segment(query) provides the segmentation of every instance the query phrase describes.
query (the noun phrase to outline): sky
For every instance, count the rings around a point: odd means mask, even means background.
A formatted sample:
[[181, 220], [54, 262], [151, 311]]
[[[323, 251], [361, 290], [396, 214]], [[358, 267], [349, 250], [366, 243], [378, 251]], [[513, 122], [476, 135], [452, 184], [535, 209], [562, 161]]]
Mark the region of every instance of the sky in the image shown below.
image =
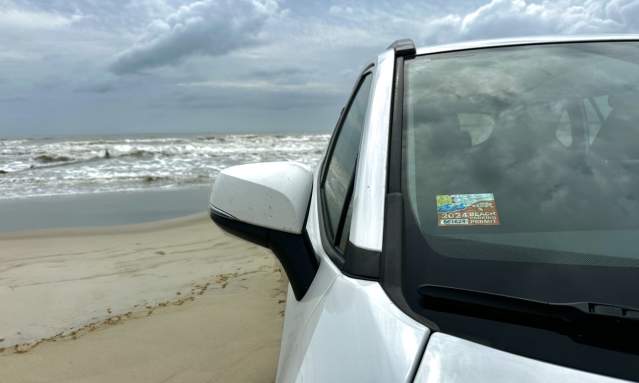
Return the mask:
[[244, 0], [0, 0], [0, 137], [204, 132], [215, 133], [326, 133], [330, 132], [361, 68], [396, 39], [410, 37], [420, 46], [476, 39], [555, 34], [639, 33], [639, 0], [584, 1], [564, 0], [478, 0], [386, 1], [377, 0], [345, 1]]

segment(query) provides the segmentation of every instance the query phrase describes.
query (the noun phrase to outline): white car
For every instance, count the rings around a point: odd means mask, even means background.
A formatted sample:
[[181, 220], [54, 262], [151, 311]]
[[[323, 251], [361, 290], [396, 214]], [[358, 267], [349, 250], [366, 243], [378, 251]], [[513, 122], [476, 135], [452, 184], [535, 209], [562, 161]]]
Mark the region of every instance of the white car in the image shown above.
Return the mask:
[[242, 165], [223, 170], [214, 184], [210, 201], [211, 217], [222, 228], [248, 240], [272, 248], [290, 279], [277, 382], [474, 382], [639, 382], [639, 36], [595, 36], [482, 41], [416, 49], [411, 40], [399, 40], [364, 68], [340, 117], [321, 166], [315, 173], [300, 164], [282, 162]]

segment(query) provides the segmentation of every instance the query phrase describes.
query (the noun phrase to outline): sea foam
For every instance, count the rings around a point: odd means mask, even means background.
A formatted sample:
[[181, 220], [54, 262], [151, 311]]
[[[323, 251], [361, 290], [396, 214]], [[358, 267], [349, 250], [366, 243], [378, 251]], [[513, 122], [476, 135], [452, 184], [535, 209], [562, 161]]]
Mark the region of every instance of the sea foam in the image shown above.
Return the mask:
[[329, 137], [325, 135], [212, 135], [214, 136], [113, 138], [105, 139], [36, 139], [0, 140], [0, 199], [19, 198], [38, 196], [153, 189], [168, 189], [209, 184], [223, 168], [239, 164], [269, 161], [296, 161], [312, 167], [317, 165], [325, 149]]

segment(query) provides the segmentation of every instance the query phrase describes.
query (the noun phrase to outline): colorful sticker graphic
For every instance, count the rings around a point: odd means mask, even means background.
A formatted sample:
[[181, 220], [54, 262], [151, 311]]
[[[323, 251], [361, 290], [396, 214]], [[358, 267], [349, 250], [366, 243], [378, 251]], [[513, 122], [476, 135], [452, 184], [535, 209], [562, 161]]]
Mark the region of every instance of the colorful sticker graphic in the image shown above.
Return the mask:
[[482, 193], [480, 194], [467, 194], [437, 195], [436, 199], [437, 203], [437, 214], [438, 226], [467, 226], [490, 225], [499, 225], [500, 223], [495, 201], [493, 193]]

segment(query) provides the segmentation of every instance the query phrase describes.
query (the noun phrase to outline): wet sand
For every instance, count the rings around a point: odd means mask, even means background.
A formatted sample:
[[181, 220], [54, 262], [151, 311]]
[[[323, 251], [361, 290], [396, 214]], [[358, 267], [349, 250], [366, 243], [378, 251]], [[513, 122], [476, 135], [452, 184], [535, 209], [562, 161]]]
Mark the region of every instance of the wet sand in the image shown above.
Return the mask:
[[274, 382], [281, 331], [286, 283], [274, 258], [268, 251], [226, 235], [211, 223], [205, 213], [183, 218], [144, 224], [85, 229], [63, 229], [0, 234], [0, 350], [0, 382], [256, 382]]
[[189, 187], [171, 190], [154, 190], [109, 192], [32, 197], [21, 199], [0, 199], [0, 232], [68, 227], [99, 226], [108, 226], [152, 222], [190, 215], [200, 212], [207, 207], [211, 186]]

